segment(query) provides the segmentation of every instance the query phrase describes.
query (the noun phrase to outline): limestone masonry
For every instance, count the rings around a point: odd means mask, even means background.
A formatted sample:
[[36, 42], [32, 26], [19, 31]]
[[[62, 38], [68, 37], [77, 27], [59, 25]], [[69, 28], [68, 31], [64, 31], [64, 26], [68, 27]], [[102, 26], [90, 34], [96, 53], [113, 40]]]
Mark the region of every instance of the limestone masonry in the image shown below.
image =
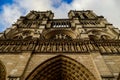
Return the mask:
[[99, 16], [94, 13], [94, 12], [90, 10], [80, 11], [71, 10], [68, 14], [68, 18], [60, 19], [54, 19], [54, 14], [50, 11], [42, 11], [44, 12], [36, 11], [30, 11], [26, 16], [22, 16], [17, 20], [15, 24], [11, 24], [13, 25], [2, 33], [0, 33], [0, 80], [120, 80], [120, 29], [116, 28], [106, 20], [103, 16]]

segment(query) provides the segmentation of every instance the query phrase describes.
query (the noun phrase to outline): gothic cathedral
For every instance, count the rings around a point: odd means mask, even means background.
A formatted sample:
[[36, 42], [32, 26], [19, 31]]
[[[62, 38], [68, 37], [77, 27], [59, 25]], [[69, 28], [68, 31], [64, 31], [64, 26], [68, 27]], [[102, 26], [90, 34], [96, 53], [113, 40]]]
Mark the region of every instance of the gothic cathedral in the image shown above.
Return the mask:
[[2, 33], [0, 33], [0, 80], [120, 80], [120, 29], [116, 28], [106, 20], [103, 16], [99, 16], [94, 13], [93, 11], [89, 10], [85, 10], [81, 11], [71, 10], [68, 14], [68, 18], [60, 19], [54, 19], [54, 14], [50, 11], [42, 11], [44, 12], [36, 11], [31, 11], [25, 16], [21, 16], [11, 27], [7, 29]]

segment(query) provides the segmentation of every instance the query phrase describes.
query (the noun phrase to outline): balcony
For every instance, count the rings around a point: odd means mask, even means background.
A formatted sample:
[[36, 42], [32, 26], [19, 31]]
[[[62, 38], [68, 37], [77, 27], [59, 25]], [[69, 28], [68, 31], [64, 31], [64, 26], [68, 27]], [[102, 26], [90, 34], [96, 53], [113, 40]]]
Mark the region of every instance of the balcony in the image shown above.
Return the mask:
[[71, 27], [70, 20], [66, 19], [54, 19], [53, 21], [52, 19], [51, 27], [54, 28], [67, 28]]

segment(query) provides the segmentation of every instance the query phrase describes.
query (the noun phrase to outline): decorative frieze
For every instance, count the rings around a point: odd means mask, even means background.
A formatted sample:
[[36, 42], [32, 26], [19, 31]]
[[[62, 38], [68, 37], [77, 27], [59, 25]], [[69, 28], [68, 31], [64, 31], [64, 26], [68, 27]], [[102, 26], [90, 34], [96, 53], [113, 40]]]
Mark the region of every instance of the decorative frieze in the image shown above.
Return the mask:
[[83, 44], [79, 43], [64, 43], [66, 42], [59, 43], [55, 42], [51, 42], [49, 43], [40, 43], [36, 46], [35, 51], [36, 52], [88, 52], [88, 48]]
[[0, 53], [10, 53], [11, 51], [11, 53], [25, 51], [30, 51], [34, 49], [36, 41], [32, 41], [24, 40], [25, 41], [19, 40], [1, 40], [0, 43]]
[[100, 53], [103, 54], [119, 54], [120, 50], [120, 41], [118, 40], [98, 40], [100, 41], [95, 41], [96, 44], [99, 49]]
[[119, 48], [120, 44], [119, 41], [100, 41], [102, 40], [97, 41], [81, 40], [77, 39], [79, 40], [75, 39], [77, 40], [64, 40], [66, 41], [62, 40], [56, 39], [51, 41], [49, 40], [31, 40], [33, 41], [29, 40], [30, 41], [26, 40], [16, 40], [6, 41], [8, 40], [4, 41], [5, 40], [1, 41], [0, 42], [0, 52], [3, 53], [12, 52], [10, 53], [14, 52], [12, 53], [17, 52], [28, 51], [32, 51], [36, 53], [49, 53], [54, 52], [58, 53], [65, 52], [83, 53], [88, 53], [94, 51], [100, 51], [101, 54], [119, 54], [120, 50], [120, 46]]

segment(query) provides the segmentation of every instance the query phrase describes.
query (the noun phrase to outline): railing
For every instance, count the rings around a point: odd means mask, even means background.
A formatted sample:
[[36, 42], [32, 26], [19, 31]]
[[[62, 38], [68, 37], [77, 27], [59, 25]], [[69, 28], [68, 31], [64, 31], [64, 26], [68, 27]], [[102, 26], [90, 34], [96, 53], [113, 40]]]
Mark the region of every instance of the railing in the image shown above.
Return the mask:
[[105, 27], [105, 25], [100, 23], [99, 21], [93, 20], [80, 20], [80, 24], [84, 26], [82, 27], [95, 27], [93, 28], [101, 27], [101, 28]]
[[54, 28], [60, 28], [71, 27], [70, 20], [66, 19], [54, 19], [53, 21], [52, 19], [51, 27]]

